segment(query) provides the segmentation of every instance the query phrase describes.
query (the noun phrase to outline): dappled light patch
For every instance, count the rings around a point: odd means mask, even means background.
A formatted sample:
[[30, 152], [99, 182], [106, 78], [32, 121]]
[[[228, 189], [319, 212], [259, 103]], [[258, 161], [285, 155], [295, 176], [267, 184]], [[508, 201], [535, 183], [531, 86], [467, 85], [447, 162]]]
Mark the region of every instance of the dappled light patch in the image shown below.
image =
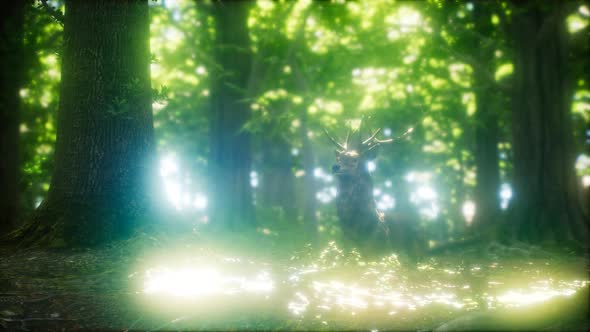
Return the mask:
[[[271, 304], [271, 316], [284, 317], [302, 327], [337, 327], [351, 325], [361, 328], [388, 328], [404, 326], [434, 326], [447, 319], [468, 313], [538, 305], [556, 298], [569, 298], [590, 283], [583, 277], [584, 271], [569, 263], [547, 258], [516, 261], [507, 256], [511, 249], [489, 246], [488, 256], [479, 260], [467, 252], [459, 257], [437, 257], [414, 262], [402, 256], [394, 255], [372, 258], [363, 257], [357, 250], [340, 247], [336, 242], [330, 242], [322, 251], [304, 250], [288, 257], [265, 262], [242, 258], [229, 257], [213, 259], [202, 257], [192, 257], [193, 265], [149, 267], [144, 274], [142, 296], [167, 301], [187, 303], [216, 303], [215, 310], [223, 312], [224, 303], [234, 310], [241, 307], [245, 310], [268, 310]], [[236, 301], [235, 296], [261, 299], [260, 303]], [[198, 264], [210, 260], [210, 265]], [[199, 312], [206, 309], [194, 308]]]
[[150, 295], [159, 295], [197, 299], [213, 295], [237, 295], [243, 293], [269, 293], [274, 287], [273, 282], [268, 273], [263, 271], [256, 275], [251, 277], [226, 275], [213, 268], [201, 268], [183, 267], [177, 268], [160, 267], [147, 270], [143, 293]]

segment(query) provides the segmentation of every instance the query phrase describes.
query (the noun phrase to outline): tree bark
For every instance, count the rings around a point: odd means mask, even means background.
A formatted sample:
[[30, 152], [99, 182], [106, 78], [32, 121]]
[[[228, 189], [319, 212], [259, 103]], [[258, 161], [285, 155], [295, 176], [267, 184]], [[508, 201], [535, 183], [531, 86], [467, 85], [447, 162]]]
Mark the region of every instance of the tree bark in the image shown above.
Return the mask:
[[210, 183], [211, 205], [210, 214], [213, 223], [224, 228], [233, 229], [255, 226], [255, 213], [252, 201], [252, 192], [250, 184], [251, 156], [250, 134], [243, 130], [243, 125], [249, 120], [251, 112], [247, 98], [247, 89], [252, 59], [249, 40], [247, 19], [252, 2], [246, 1], [217, 1], [212, 4], [216, 29], [215, 33], [216, 37], [214, 53], [219, 68], [214, 75], [211, 92], [210, 127]]
[[300, 133], [302, 141], [302, 158], [304, 174], [303, 179], [303, 222], [313, 242], [317, 242], [318, 222], [316, 214], [317, 206], [316, 194], [317, 190], [316, 181], [314, 177], [315, 162], [315, 158], [312, 144], [308, 136], [308, 130], [307, 109], [302, 107], [301, 112], [301, 120]]
[[515, 238], [532, 243], [558, 243], [562, 245], [569, 240], [576, 242], [586, 248], [588, 237], [588, 224], [581, 207], [579, 188], [574, 168], [575, 157], [573, 148], [572, 123], [570, 108], [572, 91], [568, 69], [567, 32], [565, 22], [566, 13], [562, 2], [549, 3], [539, 2], [519, 3], [515, 5], [511, 31], [514, 50], [514, 88], [512, 117], [513, 125], [514, 171], [514, 195], [511, 226], [512, 234]]
[[499, 213], [500, 204], [499, 199], [500, 176], [498, 143], [499, 137], [499, 114], [496, 108], [498, 97], [493, 74], [495, 72], [494, 57], [495, 46], [489, 42], [494, 39], [493, 32], [494, 28], [491, 22], [491, 12], [487, 3], [479, 2], [474, 5], [474, 15], [475, 29], [480, 37], [484, 35], [485, 39], [475, 37], [473, 44], [475, 52], [474, 57], [480, 65], [473, 68], [473, 78], [476, 95], [475, 131], [475, 141], [474, 158], [477, 171], [476, 176], [476, 186], [474, 192], [476, 207], [476, 213], [474, 217], [472, 228], [478, 230], [493, 224]]
[[55, 168], [47, 198], [36, 211], [32, 224], [21, 233], [27, 242], [35, 242], [54, 246], [91, 245], [128, 235], [149, 212], [151, 187], [149, 177], [154, 155], [154, 140], [149, 69], [150, 61], [148, 3], [144, 0], [116, 1], [112, 0], [75, 1], [66, 1], [60, 99], [57, 121], [57, 135], [55, 155]]
[[286, 219], [291, 221], [295, 219], [297, 214], [297, 209], [295, 195], [295, 181], [292, 169], [293, 167], [292, 158], [288, 141], [282, 137], [275, 137], [273, 140], [263, 138], [264, 145], [263, 152], [263, 164], [261, 196], [264, 205], [272, 207], [280, 207]]
[[19, 148], [20, 97], [19, 92], [23, 79], [23, 57], [23, 28], [25, 7], [28, 1], [16, 0], [3, 5], [0, 15], [0, 64], [2, 74], [0, 80], [0, 203], [0, 234], [5, 233], [17, 225], [20, 209], [20, 198], [19, 181], [20, 177]]

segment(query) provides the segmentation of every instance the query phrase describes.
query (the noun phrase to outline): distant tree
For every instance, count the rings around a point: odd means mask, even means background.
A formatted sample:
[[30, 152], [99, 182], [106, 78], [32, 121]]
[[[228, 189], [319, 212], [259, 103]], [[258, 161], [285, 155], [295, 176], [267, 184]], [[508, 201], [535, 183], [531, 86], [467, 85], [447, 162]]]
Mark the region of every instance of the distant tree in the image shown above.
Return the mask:
[[28, 1], [16, 0], [2, 5], [0, 13], [0, 64], [1, 68], [0, 89], [0, 224], [0, 234], [14, 227], [19, 216], [20, 204], [20, 198], [19, 181], [20, 177], [19, 148], [20, 102], [19, 91], [23, 82], [24, 67], [23, 62], [23, 27], [25, 8]]
[[476, 97], [474, 158], [476, 169], [476, 185], [474, 189], [474, 195], [476, 206], [476, 211], [473, 225], [475, 229], [492, 225], [498, 216], [500, 205], [499, 198], [500, 176], [498, 143], [500, 134], [499, 123], [500, 116], [499, 107], [502, 100], [498, 85], [494, 78], [496, 66], [495, 62], [496, 38], [495, 28], [492, 22], [493, 6], [495, 2], [476, 2], [473, 9], [474, 23], [474, 30], [471, 36], [472, 54], [476, 63], [473, 67], [473, 84]]
[[556, 243], [563, 244], [567, 241], [574, 241], [583, 246], [587, 246], [588, 234], [588, 220], [583, 211], [580, 201], [578, 181], [574, 169], [575, 156], [573, 147], [571, 105], [572, 87], [568, 59], [568, 35], [565, 22], [567, 2], [514, 2], [511, 27], [512, 42], [514, 50], [514, 84], [512, 113], [514, 157], [514, 197], [510, 227], [511, 233], [516, 239], [533, 243]]
[[16, 233], [25, 241], [55, 246], [90, 245], [129, 234], [147, 212], [151, 187], [148, 178], [154, 150], [149, 67], [150, 58], [149, 41], [149, 18], [147, 1], [94, 0], [90, 1], [67, 1], [64, 20], [64, 43], [62, 61], [60, 100], [57, 122], [57, 139], [55, 153], [55, 168], [47, 197], [36, 211], [31, 223]]
[[254, 2], [246, 1], [214, 1], [212, 5], [212, 12], [215, 22], [215, 42], [213, 54], [216, 61], [216, 66], [212, 73], [210, 120], [210, 155], [208, 160], [210, 169], [211, 218], [213, 223], [232, 229], [251, 227], [255, 224], [255, 219], [250, 182], [251, 160], [251, 151], [250, 134], [242, 128], [248, 120], [251, 112], [247, 91], [247, 86], [252, 64], [252, 58], [248, 30], [248, 17], [250, 9]]

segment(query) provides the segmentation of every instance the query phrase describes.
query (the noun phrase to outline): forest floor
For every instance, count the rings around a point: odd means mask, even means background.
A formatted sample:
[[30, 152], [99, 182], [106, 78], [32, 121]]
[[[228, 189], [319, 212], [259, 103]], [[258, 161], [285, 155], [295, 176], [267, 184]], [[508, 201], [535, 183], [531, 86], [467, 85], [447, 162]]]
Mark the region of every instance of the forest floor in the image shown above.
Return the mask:
[[84, 330], [89, 329], [132, 330], [415, 330], [419, 331], [494, 330], [587, 330], [589, 270], [587, 258], [522, 246], [507, 247], [497, 244], [462, 249], [460, 252], [412, 261], [392, 255], [368, 261], [355, 252], [341, 249], [333, 242], [325, 244], [320, 250], [285, 242], [266, 231], [255, 238], [227, 237], [220, 239], [202, 234], [176, 234], [142, 235], [98, 249], [61, 250], [0, 248], [0, 330]]

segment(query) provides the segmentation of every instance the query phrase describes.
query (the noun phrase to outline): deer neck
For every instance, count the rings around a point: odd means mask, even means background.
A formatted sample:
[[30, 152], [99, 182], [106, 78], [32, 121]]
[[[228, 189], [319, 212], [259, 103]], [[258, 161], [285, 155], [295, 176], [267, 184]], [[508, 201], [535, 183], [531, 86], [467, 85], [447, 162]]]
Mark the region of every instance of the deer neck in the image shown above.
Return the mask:
[[380, 219], [373, 196], [373, 184], [369, 173], [365, 170], [357, 172], [357, 174], [338, 177], [338, 187], [337, 210], [339, 218], [343, 224], [355, 225], [360, 224], [373, 224]]

